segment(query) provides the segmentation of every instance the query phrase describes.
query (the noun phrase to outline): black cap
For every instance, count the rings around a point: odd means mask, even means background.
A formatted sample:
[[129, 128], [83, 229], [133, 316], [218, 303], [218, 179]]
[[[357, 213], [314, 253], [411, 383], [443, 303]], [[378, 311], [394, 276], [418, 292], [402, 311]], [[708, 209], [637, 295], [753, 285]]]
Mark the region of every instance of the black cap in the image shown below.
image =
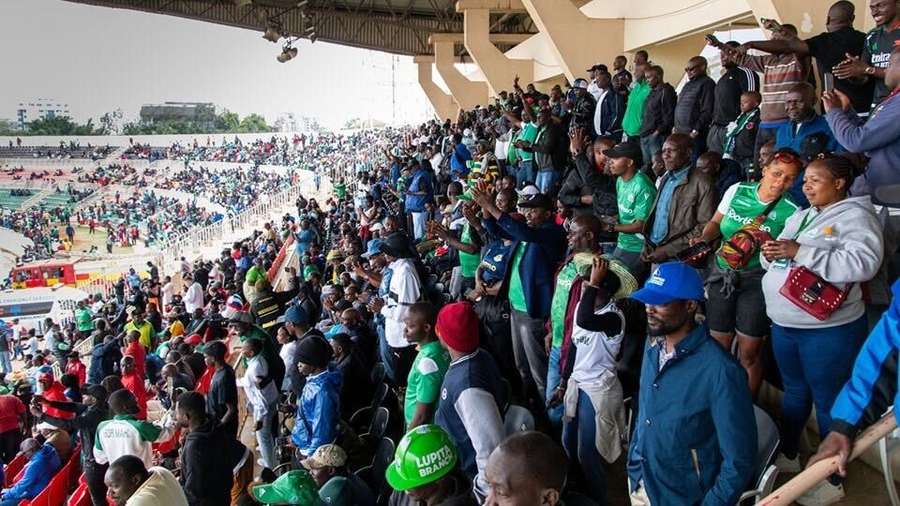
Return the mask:
[[297, 349], [295, 355], [298, 362], [321, 368], [327, 367], [332, 357], [333, 351], [331, 345], [322, 337], [318, 335], [311, 335], [302, 339], [297, 345]]
[[607, 65], [603, 64], [595, 64], [590, 68], [585, 71], [590, 72], [598, 70], [605, 72], [608, 72], [608, 68]]
[[603, 151], [603, 154], [607, 157], [612, 159], [623, 158], [628, 158], [634, 161], [637, 166], [641, 165], [642, 161], [642, 151], [640, 145], [636, 142], [622, 142], [611, 148]]
[[523, 208], [540, 208], [550, 210], [553, 208], [553, 202], [547, 195], [543, 194], [537, 194], [526, 200], [523, 200], [518, 203], [518, 207]]
[[410, 240], [408, 236], [401, 232], [395, 232], [384, 238], [380, 246], [380, 251], [383, 253], [396, 258], [412, 258], [416, 256]]

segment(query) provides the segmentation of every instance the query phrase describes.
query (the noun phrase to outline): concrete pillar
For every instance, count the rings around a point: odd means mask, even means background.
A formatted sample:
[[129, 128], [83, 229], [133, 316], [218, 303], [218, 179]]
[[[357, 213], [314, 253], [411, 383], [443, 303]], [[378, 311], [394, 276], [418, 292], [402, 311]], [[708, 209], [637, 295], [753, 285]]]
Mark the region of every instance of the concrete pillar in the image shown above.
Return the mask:
[[465, 77], [454, 65], [455, 61], [455, 41], [432, 37], [435, 55], [435, 60], [437, 71], [448, 87], [456, 103], [462, 108], [467, 110], [472, 109], [477, 105], [485, 105], [488, 100], [488, 87], [486, 83], [480, 82], [474, 82]]
[[490, 9], [464, 9], [464, 44], [467, 50], [486, 77], [491, 96], [498, 96], [502, 90], [512, 91], [515, 76], [520, 77], [520, 84], [523, 88], [533, 80], [534, 70], [533, 60], [515, 59], [510, 59], [495, 46], [490, 40]]
[[579, 77], [586, 77], [586, 69], [597, 63], [604, 62], [610, 65], [616, 56], [624, 52], [624, 19], [596, 19], [588, 17], [579, 10], [571, 0], [521, 0], [540, 32], [544, 33], [567, 78], [571, 81]]
[[446, 93], [434, 83], [432, 69], [434, 62], [434, 57], [430, 55], [418, 55], [413, 57], [418, 69], [418, 81], [433, 107], [436, 115], [440, 121], [448, 119], [455, 121], [458, 115], [459, 107], [451, 95]]

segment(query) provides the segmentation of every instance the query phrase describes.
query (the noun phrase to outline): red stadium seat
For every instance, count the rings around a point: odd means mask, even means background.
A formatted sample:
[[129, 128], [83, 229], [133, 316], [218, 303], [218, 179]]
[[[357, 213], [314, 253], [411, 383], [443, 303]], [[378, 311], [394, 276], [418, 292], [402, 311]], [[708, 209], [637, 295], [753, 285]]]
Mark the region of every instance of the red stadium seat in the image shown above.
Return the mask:
[[79, 481], [78, 487], [69, 499], [66, 506], [91, 506], [92, 502], [90, 494], [83, 474], [81, 474]]
[[20, 453], [4, 468], [4, 488], [8, 488], [11, 487], [23, 469], [28, 460], [25, 455]]
[[63, 506], [66, 502], [72, 482], [80, 471], [80, 444], [73, 448], [73, 453], [69, 460], [51, 480], [44, 490], [31, 500], [24, 500], [20, 502], [19, 506]]

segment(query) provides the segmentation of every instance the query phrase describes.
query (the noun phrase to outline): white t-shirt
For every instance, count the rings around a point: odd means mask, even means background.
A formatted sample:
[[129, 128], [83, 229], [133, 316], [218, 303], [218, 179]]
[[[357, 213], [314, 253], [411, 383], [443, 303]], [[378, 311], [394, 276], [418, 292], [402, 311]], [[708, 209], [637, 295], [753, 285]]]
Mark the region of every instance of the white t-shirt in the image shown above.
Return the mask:
[[[571, 378], [580, 383], [587, 384], [601, 380], [604, 371], [616, 371], [616, 357], [619, 352], [624, 335], [625, 317], [612, 300], [602, 308], [595, 310], [595, 314], [613, 313], [618, 315], [622, 322], [621, 330], [616, 336], [609, 336], [604, 332], [590, 331], [578, 326], [577, 322], [573, 322], [572, 341], [576, 348], [575, 360]], [[575, 314], [577, 315], [578, 307], [576, 307]]]
[[410, 346], [404, 335], [405, 325], [405, 319], [409, 306], [420, 300], [421, 294], [421, 285], [413, 263], [410, 259], [397, 259], [388, 266], [392, 272], [388, 294], [381, 312], [385, 317], [385, 335], [387, 343], [394, 348], [402, 348]]
[[254, 419], [258, 421], [264, 420], [270, 409], [277, 402], [278, 394], [274, 381], [269, 381], [264, 387], [260, 388], [257, 384], [258, 378], [264, 378], [268, 373], [268, 366], [266, 361], [260, 354], [247, 361], [246, 374], [238, 380], [238, 384], [243, 387], [253, 410]]
[[194, 282], [189, 288], [184, 297], [185, 309], [189, 315], [193, 315], [194, 311], [199, 308], [202, 308], [204, 304], [204, 299], [202, 286], [198, 282]]
[[[296, 366], [296, 358], [295, 354], [298, 342], [295, 340], [289, 342], [281, 347], [279, 354], [285, 365], [285, 371], [293, 371]], [[282, 383], [282, 391], [288, 392], [292, 390], [290, 379], [290, 374], [286, 374]]]
[[174, 294], [175, 290], [172, 282], [167, 282], [161, 289], [162, 303], [164, 307], [170, 305], [172, 301]]

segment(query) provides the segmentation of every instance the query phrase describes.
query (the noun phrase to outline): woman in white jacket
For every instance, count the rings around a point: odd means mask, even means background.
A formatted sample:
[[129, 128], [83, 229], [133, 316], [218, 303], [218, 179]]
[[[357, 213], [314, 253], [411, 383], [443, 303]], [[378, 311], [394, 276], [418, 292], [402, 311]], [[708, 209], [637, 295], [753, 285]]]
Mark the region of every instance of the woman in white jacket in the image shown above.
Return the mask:
[[[826, 156], [812, 162], [806, 169], [802, 188], [812, 207], [789, 218], [777, 240], [767, 242], [762, 247], [762, 265], [767, 271], [762, 280], [767, 312], [772, 321], [773, 348], [784, 386], [781, 454], [777, 464], [785, 472], [797, 472], [801, 469], [797, 456], [799, 439], [814, 402], [820, 434], [824, 439], [831, 422], [829, 412], [838, 393], [850, 375], [855, 358], [868, 331], [862, 285], [878, 274], [884, 255], [883, 230], [869, 197], [847, 197], [854, 177], [854, 166], [848, 159], [838, 156]], [[845, 301], [823, 321], [813, 316], [780, 293], [792, 269], [804, 267], [841, 290], [848, 290]], [[843, 495], [841, 486], [825, 482], [823, 493]]]

